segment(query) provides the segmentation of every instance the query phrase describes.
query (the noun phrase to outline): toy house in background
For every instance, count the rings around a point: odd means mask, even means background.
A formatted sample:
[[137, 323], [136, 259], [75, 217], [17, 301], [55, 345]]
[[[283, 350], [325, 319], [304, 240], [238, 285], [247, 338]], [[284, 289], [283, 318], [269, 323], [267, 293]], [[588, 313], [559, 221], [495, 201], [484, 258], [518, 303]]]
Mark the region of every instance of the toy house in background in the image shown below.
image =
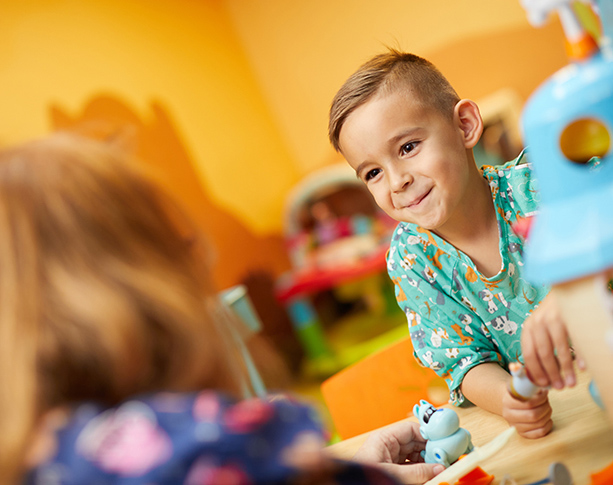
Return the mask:
[[[311, 373], [329, 375], [378, 348], [388, 341], [351, 352], [357, 340], [366, 340], [404, 322], [399, 318], [387, 326], [381, 317], [388, 310], [397, 310], [393, 287], [387, 278], [385, 255], [396, 223], [377, 206], [366, 188], [344, 161], [313, 172], [294, 188], [287, 201], [284, 219], [285, 234], [292, 267], [291, 271], [279, 278], [277, 286], [277, 297], [288, 309], [296, 332], [304, 347]], [[338, 338], [344, 341], [335, 346], [331, 341], [330, 334], [338, 321], [356, 309], [369, 315], [359, 328], [354, 325], [349, 340], [345, 335]]]
[[356, 177], [352, 169], [345, 162], [323, 168], [312, 173], [294, 188], [288, 198], [284, 223], [285, 236], [294, 270], [304, 270], [314, 267], [333, 267], [354, 262], [378, 249], [381, 245], [388, 242], [396, 223], [378, 208], [365, 186]]

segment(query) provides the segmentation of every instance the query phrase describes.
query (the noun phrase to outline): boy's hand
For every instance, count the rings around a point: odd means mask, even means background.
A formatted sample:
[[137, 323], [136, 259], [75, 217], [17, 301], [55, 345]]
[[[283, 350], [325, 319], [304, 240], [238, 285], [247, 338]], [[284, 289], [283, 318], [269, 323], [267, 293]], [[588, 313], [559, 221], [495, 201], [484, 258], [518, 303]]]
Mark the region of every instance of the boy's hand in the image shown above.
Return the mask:
[[[522, 352], [525, 366], [530, 379], [539, 386], [561, 389], [567, 386], [571, 387], [575, 385], [576, 379], [567, 330], [552, 294], [550, 293], [526, 320], [523, 325], [521, 340]], [[580, 369], [584, 367], [582, 362], [579, 358], [578, 363]]]
[[542, 437], [548, 434], [551, 430], [553, 426], [552, 415], [552, 409], [548, 400], [548, 392], [545, 390], [540, 390], [533, 398], [527, 401], [521, 401], [515, 398], [508, 392], [503, 396], [502, 403], [503, 406], [502, 413], [503, 418], [512, 426], [516, 427], [518, 433], [525, 438], [534, 439]]

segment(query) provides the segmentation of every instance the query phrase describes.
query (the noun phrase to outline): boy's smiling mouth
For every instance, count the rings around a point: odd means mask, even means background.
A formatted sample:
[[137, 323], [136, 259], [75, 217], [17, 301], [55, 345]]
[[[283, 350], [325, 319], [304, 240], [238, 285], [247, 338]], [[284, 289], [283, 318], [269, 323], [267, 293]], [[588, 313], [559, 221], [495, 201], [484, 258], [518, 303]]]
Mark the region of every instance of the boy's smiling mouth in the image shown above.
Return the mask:
[[418, 207], [425, 198], [431, 193], [432, 189], [433, 188], [430, 188], [424, 192], [419, 196], [407, 204], [403, 204], [400, 208], [414, 208]]

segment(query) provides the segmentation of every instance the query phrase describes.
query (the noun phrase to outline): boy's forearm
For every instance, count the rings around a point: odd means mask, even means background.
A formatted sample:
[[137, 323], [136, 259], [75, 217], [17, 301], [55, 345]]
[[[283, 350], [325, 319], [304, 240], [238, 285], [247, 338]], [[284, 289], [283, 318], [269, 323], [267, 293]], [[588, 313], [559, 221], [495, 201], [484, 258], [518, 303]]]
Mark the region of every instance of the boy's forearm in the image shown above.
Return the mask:
[[502, 415], [502, 403], [503, 397], [507, 390], [508, 381], [511, 379], [511, 375], [496, 363], [485, 363], [474, 367], [466, 374], [461, 385], [462, 392], [467, 399], [479, 407], [495, 414]]

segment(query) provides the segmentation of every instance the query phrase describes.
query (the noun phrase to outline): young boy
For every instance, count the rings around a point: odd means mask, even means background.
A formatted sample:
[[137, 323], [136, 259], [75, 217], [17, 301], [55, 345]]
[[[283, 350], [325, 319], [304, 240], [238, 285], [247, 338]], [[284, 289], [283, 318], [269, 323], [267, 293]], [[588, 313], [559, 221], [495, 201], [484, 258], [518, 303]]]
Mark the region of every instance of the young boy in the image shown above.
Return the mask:
[[[508, 364], [522, 357], [520, 338], [524, 321], [531, 313], [537, 322], [527, 338], [531, 351], [550, 349], [552, 354], [542, 359], [538, 383], [562, 387], [560, 365], [565, 372], [568, 386], [575, 384], [567, 341], [541, 323], [552, 319], [551, 305], [540, 305], [549, 310], [544, 316], [534, 309], [548, 293], [548, 288], [532, 286], [522, 278], [522, 239], [513, 232], [511, 224], [536, 210], [536, 199], [529, 168], [523, 156], [501, 167], [477, 169], [472, 152], [484, 129], [477, 104], [460, 98], [440, 72], [429, 62], [417, 56], [392, 50], [371, 59], [347, 80], [334, 98], [330, 112], [329, 137], [335, 149], [341, 152], [385, 212], [399, 222], [387, 257], [388, 271], [395, 284], [398, 303], [407, 316], [417, 358], [448, 381], [452, 403], [460, 406], [466, 399], [487, 410], [501, 415], [525, 437], [535, 438], [547, 434], [552, 429], [551, 408], [544, 390], [525, 403], [513, 398], [507, 390]], [[559, 364], [552, 352], [559, 347]]]

